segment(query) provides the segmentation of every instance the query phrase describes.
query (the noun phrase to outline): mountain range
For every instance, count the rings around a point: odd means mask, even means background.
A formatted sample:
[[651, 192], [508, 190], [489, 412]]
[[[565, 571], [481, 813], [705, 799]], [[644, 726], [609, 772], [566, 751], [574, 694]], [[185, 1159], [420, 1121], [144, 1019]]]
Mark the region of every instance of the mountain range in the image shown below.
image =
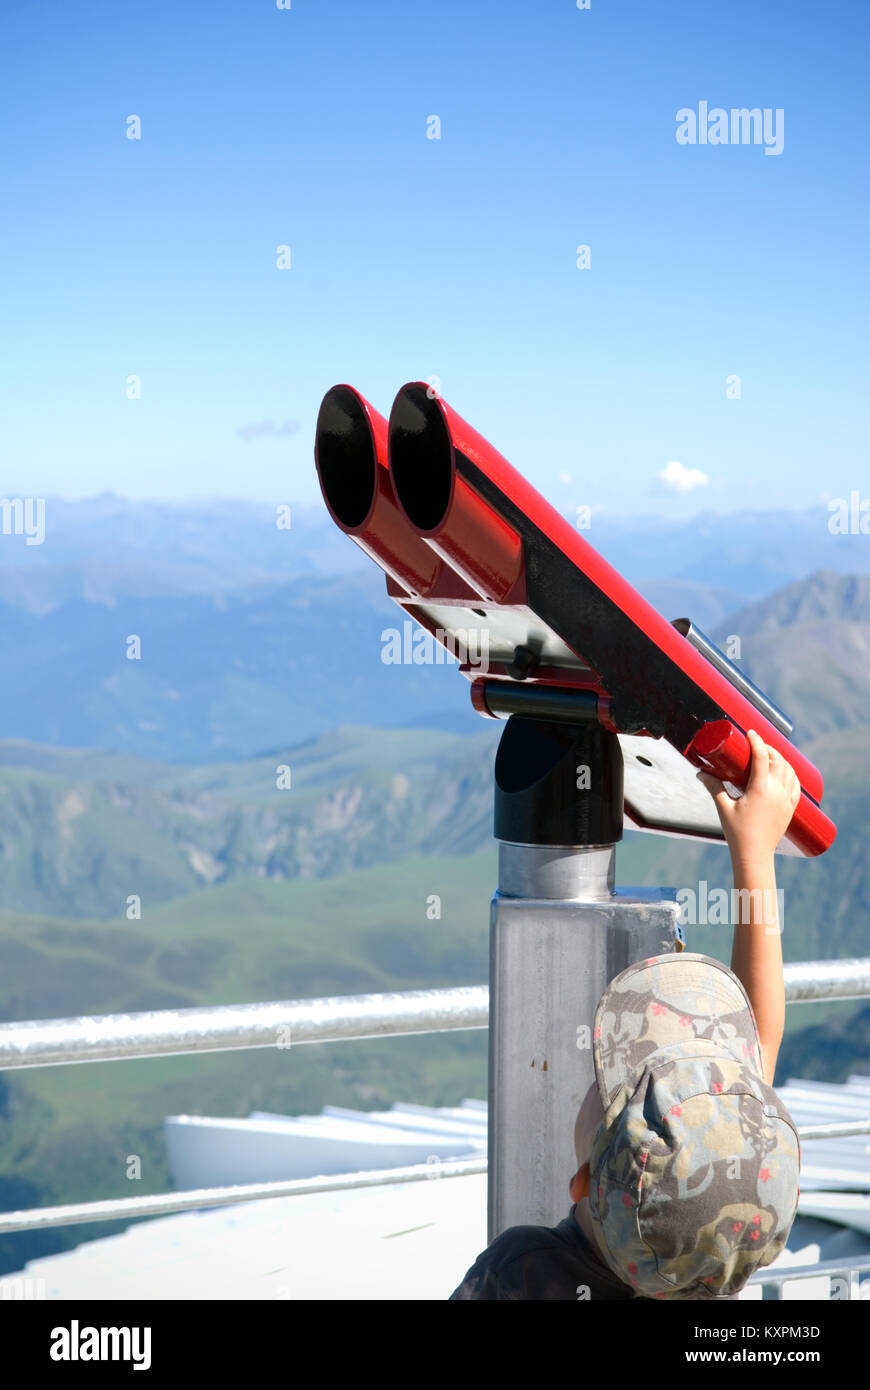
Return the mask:
[[[322, 503], [301, 508], [276, 498], [275, 504], [202, 498], [181, 502], [133, 500], [108, 493], [78, 501], [44, 498], [44, 542], [32, 545], [9, 525], [0, 534], [0, 597], [5, 604], [41, 614], [75, 599], [111, 607], [126, 599], [218, 594], [260, 583], [280, 583], [303, 576], [330, 577], [375, 567], [333, 523]], [[704, 511], [687, 520], [657, 515], [594, 514], [582, 535], [636, 587], [659, 586], [663, 598], [672, 595], [678, 609], [690, 601], [693, 612], [669, 611], [668, 617], [689, 616], [704, 625], [817, 569], [853, 574], [870, 571], [870, 552], [864, 535], [832, 533], [829, 509], [822, 504], [804, 511], [743, 509], [724, 516]]]
[[[277, 529], [275, 509], [256, 503], [135, 504], [107, 495], [76, 504], [47, 499], [45, 544], [27, 548], [23, 536], [0, 535], [0, 641], [7, 656], [0, 694], [0, 730], [6, 737], [59, 746], [110, 749], [160, 761], [189, 763], [256, 756], [262, 750], [319, 736], [340, 724], [476, 732], [481, 722], [471, 708], [467, 683], [446, 665], [386, 664], [389, 631], [401, 628], [403, 616], [386, 594], [382, 572], [316, 507], [293, 513], [290, 530]], [[595, 517], [587, 537], [667, 618], [688, 617], [714, 635], [741, 635], [745, 669], [787, 707], [798, 699], [809, 733], [857, 715], [867, 654], [866, 595], [870, 553], [864, 536], [832, 536], [820, 509], [802, 513], [739, 513], [733, 518], [697, 517], [693, 522]], [[824, 691], [801, 688], [824, 650], [829, 674]], [[824, 563], [806, 590], [806, 564]], [[839, 623], [836, 643], [821, 629]]]

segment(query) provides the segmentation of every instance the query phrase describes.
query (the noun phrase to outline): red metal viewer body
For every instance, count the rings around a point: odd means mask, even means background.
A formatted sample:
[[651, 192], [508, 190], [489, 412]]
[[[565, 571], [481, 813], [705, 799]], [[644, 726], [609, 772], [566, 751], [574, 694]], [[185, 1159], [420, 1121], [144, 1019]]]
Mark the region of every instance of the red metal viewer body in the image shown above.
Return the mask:
[[484, 648], [487, 662], [462, 660], [460, 670], [471, 680], [474, 708], [489, 718], [523, 711], [536, 718], [594, 718], [619, 736], [625, 762], [624, 815], [631, 828], [720, 842], [723, 837], [714, 805], [695, 775], [701, 767], [742, 789], [749, 765], [748, 729], [754, 729], [792, 765], [801, 783], [801, 798], [779, 852], [809, 856], [825, 852], [837, 830], [820, 808], [822, 776], [791, 742], [788, 719], [686, 620], [669, 623], [477, 432], [425, 383], [411, 382], [397, 393], [388, 424], [353, 388], [339, 384], [326, 393], [319, 414], [315, 455], [323, 494], [333, 519], [387, 572], [387, 593], [418, 623], [460, 655]]

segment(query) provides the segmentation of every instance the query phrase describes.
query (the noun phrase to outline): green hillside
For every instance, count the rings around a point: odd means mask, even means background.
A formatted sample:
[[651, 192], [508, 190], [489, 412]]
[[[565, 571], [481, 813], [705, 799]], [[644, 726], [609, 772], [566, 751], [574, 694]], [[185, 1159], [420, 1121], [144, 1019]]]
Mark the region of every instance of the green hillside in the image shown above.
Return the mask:
[[420, 852], [463, 853], [482, 848], [492, 836], [491, 773], [497, 730], [487, 724], [472, 738], [431, 731], [385, 731], [345, 727], [320, 738], [246, 761], [189, 768], [85, 750], [52, 750], [16, 742], [0, 745], [0, 908], [80, 918], [113, 918], [125, 910], [129, 895], [139, 895], [145, 915], [157, 905], [219, 882], [321, 878]]

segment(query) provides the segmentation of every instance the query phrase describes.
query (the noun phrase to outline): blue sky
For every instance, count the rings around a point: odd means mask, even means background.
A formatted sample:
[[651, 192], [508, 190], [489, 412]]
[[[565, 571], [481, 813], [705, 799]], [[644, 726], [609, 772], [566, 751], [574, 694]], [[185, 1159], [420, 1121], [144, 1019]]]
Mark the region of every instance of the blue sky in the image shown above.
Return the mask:
[[[8, 352], [1, 385], [5, 495], [226, 496], [309, 503], [319, 497], [311, 450], [319, 399], [334, 381], [351, 381], [384, 415], [405, 380], [437, 376], [443, 394], [560, 508], [582, 503], [612, 514], [808, 506], [866, 485], [867, 307], [867, 7], [850, 2], [714, 5], [555, 2], [294, 0], [289, 11], [268, 3], [58, 4], [4, 10], [1, 136], [6, 214], [1, 235]], [[699, 105], [783, 109], [783, 153], [769, 157], [761, 145], [679, 146], [676, 112]], [[709, 480], [684, 492], [665, 486], [659, 475], [675, 462]], [[141, 377], [141, 400], [126, 399], [127, 376]], [[291, 246], [291, 269], [276, 268], [277, 246]], [[742, 399], [727, 399], [726, 378], [740, 376]], [[141, 117], [141, 140], [126, 138], [128, 116]], [[441, 140], [425, 138], [430, 115], [441, 117]], [[591, 247], [589, 270], [576, 268], [577, 245]]]

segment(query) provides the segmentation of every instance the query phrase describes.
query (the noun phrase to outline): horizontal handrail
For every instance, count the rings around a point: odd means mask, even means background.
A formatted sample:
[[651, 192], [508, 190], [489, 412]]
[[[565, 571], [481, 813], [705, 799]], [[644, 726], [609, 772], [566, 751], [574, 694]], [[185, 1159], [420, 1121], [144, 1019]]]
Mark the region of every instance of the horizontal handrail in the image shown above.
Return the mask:
[[20, 1022], [0, 1025], [0, 1069], [66, 1064], [251, 1048], [287, 1048], [302, 1044], [488, 1027], [488, 990], [485, 985], [454, 988], [346, 996]]
[[[300, 1044], [482, 1028], [488, 1027], [488, 987], [483, 985], [286, 1001], [17, 1022], [0, 1024], [0, 1069], [67, 1064], [262, 1047], [288, 1048]], [[870, 957], [839, 960], [790, 963], [784, 967], [786, 1003], [870, 997]]]
[[[433, 1162], [393, 1168], [244, 1185], [236, 1185], [32, 1209], [0, 1214], [0, 1234], [19, 1230], [153, 1215], [256, 1200], [432, 1179], [487, 1173], [487, 1158], [481, 1157]], [[809, 1139], [870, 1133], [870, 1119], [798, 1128], [801, 1144]]]
[[487, 1158], [482, 1157], [418, 1165], [308, 1178], [190, 1190], [173, 1193], [149, 1195], [0, 1213], [0, 1233], [147, 1216], [282, 1197], [480, 1174], [486, 1174]]
[[809, 1126], [798, 1130], [801, 1142], [814, 1139], [827, 1139], [870, 1134], [870, 1119], [855, 1121], [832, 1122]]
[[813, 1002], [865, 997], [870, 995], [870, 957], [802, 962], [791, 962], [784, 965], [785, 994], [787, 1003]]

